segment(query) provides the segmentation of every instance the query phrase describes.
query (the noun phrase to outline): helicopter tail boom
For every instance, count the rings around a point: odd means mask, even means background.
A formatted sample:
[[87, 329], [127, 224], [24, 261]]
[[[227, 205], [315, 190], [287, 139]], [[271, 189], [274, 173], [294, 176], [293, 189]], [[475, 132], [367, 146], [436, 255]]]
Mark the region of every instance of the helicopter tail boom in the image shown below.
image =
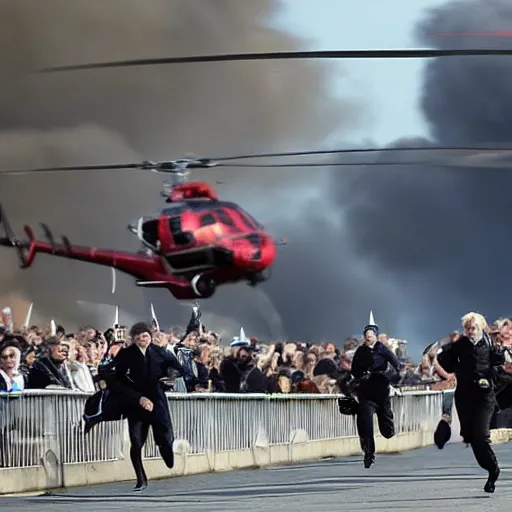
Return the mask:
[[16, 237], [1, 205], [0, 206], [0, 246], [16, 249], [21, 269], [25, 269], [31, 266], [37, 253], [41, 253], [113, 268], [131, 276], [136, 279], [137, 287], [166, 288], [178, 299], [190, 299], [195, 297], [191, 284], [187, 279], [181, 276], [169, 275], [161, 262], [161, 258], [144, 254], [96, 248], [95, 247], [72, 245], [66, 236], [62, 236], [58, 243], [47, 225], [41, 224], [42, 230], [46, 240], [38, 240], [29, 226], [23, 227], [27, 238], [21, 241]]
[[[42, 253], [74, 260], [82, 261], [115, 268], [138, 279], [149, 280], [163, 271], [158, 259], [145, 255], [130, 252], [109, 250], [86, 246], [72, 245], [67, 237], [63, 236], [57, 241], [46, 224], [40, 224], [46, 240], [39, 240], [35, 238], [33, 230], [28, 226], [23, 227], [27, 239], [21, 241], [16, 237], [12, 229], [3, 209], [0, 204], [0, 242], [0, 246], [10, 247], [15, 249], [18, 255], [20, 267], [24, 269], [31, 266], [37, 253]], [[5, 236], [1, 235], [2, 229]]]

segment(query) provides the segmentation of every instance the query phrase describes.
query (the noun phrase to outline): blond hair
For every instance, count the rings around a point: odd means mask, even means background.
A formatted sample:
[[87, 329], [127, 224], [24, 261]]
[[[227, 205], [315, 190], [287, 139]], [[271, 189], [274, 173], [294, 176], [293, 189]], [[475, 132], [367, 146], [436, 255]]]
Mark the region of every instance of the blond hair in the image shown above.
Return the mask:
[[508, 327], [512, 327], [512, 321], [508, 318], [499, 318], [493, 323], [492, 327], [492, 331], [494, 332], [498, 332], [502, 330], [505, 326]]
[[479, 327], [483, 332], [489, 332], [489, 327], [487, 322], [484, 316], [479, 313], [475, 312], [470, 312], [466, 314], [461, 318], [461, 323], [464, 330], [471, 325], [475, 325]]

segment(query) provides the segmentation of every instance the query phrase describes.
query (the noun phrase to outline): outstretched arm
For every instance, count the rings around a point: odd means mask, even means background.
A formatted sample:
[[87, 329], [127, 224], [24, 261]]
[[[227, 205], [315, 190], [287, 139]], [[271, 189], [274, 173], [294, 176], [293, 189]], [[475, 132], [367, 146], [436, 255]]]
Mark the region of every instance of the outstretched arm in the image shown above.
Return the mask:
[[395, 370], [400, 371], [400, 370], [402, 366], [396, 355], [389, 348], [384, 345], [383, 346], [383, 355], [387, 362], [391, 364], [391, 365]]
[[433, 362], [433, 366], [436, 373], [442, 378], [446, 380], [450, 380], [453, 378], [453, 374], [446, 372], [443, 367], [439, 364], [437, 353], [434, 357]]
[[382, 344], [382, 352], [384, 359], [388, 362], [387, 368], [383, 373], [388, 379], [391, 384], [396, 384], [400, 381], [402, 365], [395, 354], [389, 348]]

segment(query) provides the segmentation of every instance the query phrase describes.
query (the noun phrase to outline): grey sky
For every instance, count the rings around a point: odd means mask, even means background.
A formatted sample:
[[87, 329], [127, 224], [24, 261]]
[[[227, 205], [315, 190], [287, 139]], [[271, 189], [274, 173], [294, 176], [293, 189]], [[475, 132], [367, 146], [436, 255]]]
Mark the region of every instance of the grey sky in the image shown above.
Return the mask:
[[[426, 9], [445, 4], [447, 0], [415, 0], [411, 2], [403, 0], [361, 0], [357, 2], [346, 2], [342, 0], [284, 0], [287, 7], [279, 17], [279, 26], [312, 39], [308, 49], [414, 48], [418, 46], [413, 33], [415, 25]], [[333, 86], [345, 97], [352, 97], [367, 102], [367, 118], [363, 126], [356, 128], [350, 136], [350, 142], [371, 141], [377, 145], [385, 144], [403, 136], [416, 135], [427, 135], [427, 128], [417, 104], [424, 61], [416, 60], [367, 60], [363, 61], [333, 61]]]

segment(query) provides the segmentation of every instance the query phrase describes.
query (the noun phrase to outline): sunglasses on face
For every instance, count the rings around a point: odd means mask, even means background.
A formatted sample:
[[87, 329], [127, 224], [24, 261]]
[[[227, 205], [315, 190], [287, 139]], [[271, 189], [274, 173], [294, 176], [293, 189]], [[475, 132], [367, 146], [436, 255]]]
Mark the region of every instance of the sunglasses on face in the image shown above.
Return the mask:
[[4, 354], [0, 357], [4, 360], [11, 359], [15, 359], [16, 357], [16, 355], [12, 353], [8, 353], [10, 354]]

